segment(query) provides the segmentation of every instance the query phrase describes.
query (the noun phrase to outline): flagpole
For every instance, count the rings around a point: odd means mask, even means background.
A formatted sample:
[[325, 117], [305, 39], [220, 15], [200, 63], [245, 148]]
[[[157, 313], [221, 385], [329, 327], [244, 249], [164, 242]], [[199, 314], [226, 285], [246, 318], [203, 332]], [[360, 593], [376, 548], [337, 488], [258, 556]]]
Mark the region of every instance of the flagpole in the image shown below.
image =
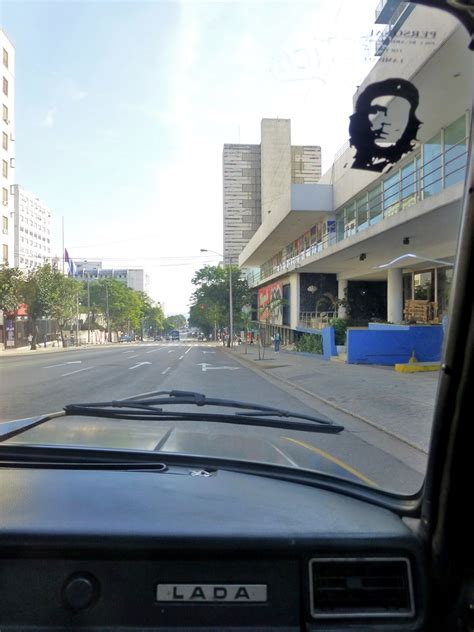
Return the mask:
[[63, 276], [65, 273], [65, 252], [64, 233], [64, 216], [62, 216], [62, 268]]

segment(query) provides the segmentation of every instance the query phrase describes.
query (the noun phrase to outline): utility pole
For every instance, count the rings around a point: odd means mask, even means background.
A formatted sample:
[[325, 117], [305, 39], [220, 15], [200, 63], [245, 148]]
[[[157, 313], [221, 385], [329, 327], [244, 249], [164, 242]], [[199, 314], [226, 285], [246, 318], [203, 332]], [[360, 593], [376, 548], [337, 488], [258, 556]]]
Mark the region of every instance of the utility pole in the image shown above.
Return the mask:
[[76, 325], [76, 346], [79, 346], [79, 292], [76, 297], [76, 308], [77, 312]]
[[107, 341], [111, 343], [111, 336], [109, 320], [109, 301], [108, 288], [108, 284], [106, 280], [105, 282], [106, 298], [106, 311], [107, 331]]
[[230, 334], [228, 346], [229, 347], [233, 346], [233, 301], [232, 278], [232, 272], [231, 257], [229, 257], [229, 300], [230, 320], [229, 318], [230, 324]]
[[88, 303], [88, 344], [90, 344], [91, 336], [90, 312], [90, 274], [88, 270], [87, 275], [87, 283]]

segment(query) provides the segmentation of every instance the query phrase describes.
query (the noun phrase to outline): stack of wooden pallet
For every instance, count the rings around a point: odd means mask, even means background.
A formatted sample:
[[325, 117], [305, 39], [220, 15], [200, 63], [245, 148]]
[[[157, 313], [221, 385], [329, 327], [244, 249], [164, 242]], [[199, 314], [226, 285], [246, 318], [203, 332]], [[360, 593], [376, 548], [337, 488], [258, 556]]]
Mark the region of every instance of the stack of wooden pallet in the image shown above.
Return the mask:
[[440, 322], [437, 316], [438, 312], [438, 307], [437, 303], [426, 300], [406, 300], [405, 303], [404, 316], [407, 321], [423, 323], [429, 323]]

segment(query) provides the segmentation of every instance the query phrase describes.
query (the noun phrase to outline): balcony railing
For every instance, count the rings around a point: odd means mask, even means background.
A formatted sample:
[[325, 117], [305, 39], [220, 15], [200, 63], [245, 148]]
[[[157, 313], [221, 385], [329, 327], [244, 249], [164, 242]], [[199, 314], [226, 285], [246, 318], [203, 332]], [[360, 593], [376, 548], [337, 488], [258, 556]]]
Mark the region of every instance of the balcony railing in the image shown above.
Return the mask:
[[312, 329], [321, 329], [325, 326], [329, 324], [332, 319], [337, 317], [337, 311], [328, 311], [324, 312], [300, 312], [299, 326]]
[[[386, 183], [398, 174], [398, 179], [389, 186], [384, 186], [383, 181], [379, 183], [380, 189], [373, 197], [369, 196], [369, 188], [365, 192], [366, 200], [363, 209], [354, 208], [354, 217], [344, 217], [340, 231], [338, 227], [339, 222], [336, 218], [336, 232], [325, 233], [321, 236], [314, 234], [311, 238], [311, 243], [307, 243], [299, 252], [288, 253], [286, 248], [277, 254], [278, 262], [268, 261], [258, 269], [248, 270], [247, 280], [250, 287], [254, 287], [270, 276], [295, 270], [307, 260], [337, 243], [351, 237], [373, 225], [409, 207], [426, 198], [437, 194], [446, 188], [464, 179], [467, 157], [466, 138], [422, 163], [420, 155], [384, 179]], [[403, 172], [409, 165], [413, 165], [413, 170], [409, 170], [404, 176]], [[301, 242], [310, 231], [308, 231], [295, 242]], [[361, 199], [364, 194], [361, 190], [356, 199]]]

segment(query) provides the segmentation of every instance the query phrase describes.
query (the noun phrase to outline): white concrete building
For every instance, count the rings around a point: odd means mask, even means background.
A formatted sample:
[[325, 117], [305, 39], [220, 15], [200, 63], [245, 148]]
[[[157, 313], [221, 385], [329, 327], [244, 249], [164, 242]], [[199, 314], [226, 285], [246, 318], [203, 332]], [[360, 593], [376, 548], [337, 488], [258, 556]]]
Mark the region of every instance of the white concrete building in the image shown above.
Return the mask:
[[47, 263], [52, 263], [51, 245], [52, 229], [52, 214], [49, 208], [34, 194], [15, 184], [12, 188], [14, 203], [14, 250], [13, 265], [23, 270], [29, 270]]
[[[262, 167], [262, 223], [239, 255], [239, 266], [248, 269], [249, 284], [259, 290], [259, 305], [263, 306], [271, 294], [280, 293], [288, 303], [270, 322], [282, 327], [283, 335], [291, 339], [292, 332], [316, 329], [336, 310], [333, 298], [347, 299], [351, 308], [351, 319], [365, 323], [374, 318], [394, 323], [405, 321], [440, 322], [446, 311], [455, 253], [466, 162], [472, 75], [468, 36], [455, 19], [443, 12], [390, 0], [380, 4], [377, 19], [388, 24], [377, 44], [379, 59], [354, 96], [354, 101], [369, 84], [396, 76], [411, 81], [417, 88], [421, 97], [415, 114], [421, 122], [414, 150], [404, 156], [385, 173], [351, 168], [356, 151], [347, 145], [318, 183], [313, 185], [292, 183], [289, 166], [290, 147], [289, 124], [280, 123], [281, 131], [273, 130], [275, 151], [287, 159]], [[384, 96], [384, 103], [391, 111], [394, 129], [404, 129], [406, 124], [400, 98]], [[418, 46], [414, 55], [411, 35], [401, 37], [391, 46], [402, 26], [404, 33], [433, 38], [430, 45]], [[337, 307], [340, 316], [346, 315], [346, 304]]]
[[1, 208], [2, 222], [1, 243], [2, 247], [1, 264], [14, 265], [13, 211], [14, 213], [12, 187], [14, 181], [15, 135], [15, 50], [6, 33], [0, 28], [0, 52], [1, 56], [0, 65], [1, 84], [0, 91], [2, 113], [0, 125], [1, 145], [1, 198], [2, 204]]
[[132, 289], [136, 291], [148, 292], [149, 278], [144, 269], [138, 268], [129, 269], [123, 268], [103, 268], [101, 260], [88, 260], [86, 261], [74, 261], [74, 275], [78, 278], [85, 279], [89, 278], [95, 280], [108, 278], [118, 280]]
[[[261, 123], [261, 143], [257, 145], [239, 144], [225, 144], [223, 152], [223, 252], [225, 260], [235, 262], [243, 249], [265, 219], [265, 214], [271, 213], [278, 186], [286, 192], [290, 184], [316, 184], [321, 176], [321, 148], [317, 146], [290, 146], [289, 141], [289, 121], [285, 119], [263, 119]], [[266, 194], [271, 190], [271, 198]], [[277, 165], [279, 172], [274, 171]]]

